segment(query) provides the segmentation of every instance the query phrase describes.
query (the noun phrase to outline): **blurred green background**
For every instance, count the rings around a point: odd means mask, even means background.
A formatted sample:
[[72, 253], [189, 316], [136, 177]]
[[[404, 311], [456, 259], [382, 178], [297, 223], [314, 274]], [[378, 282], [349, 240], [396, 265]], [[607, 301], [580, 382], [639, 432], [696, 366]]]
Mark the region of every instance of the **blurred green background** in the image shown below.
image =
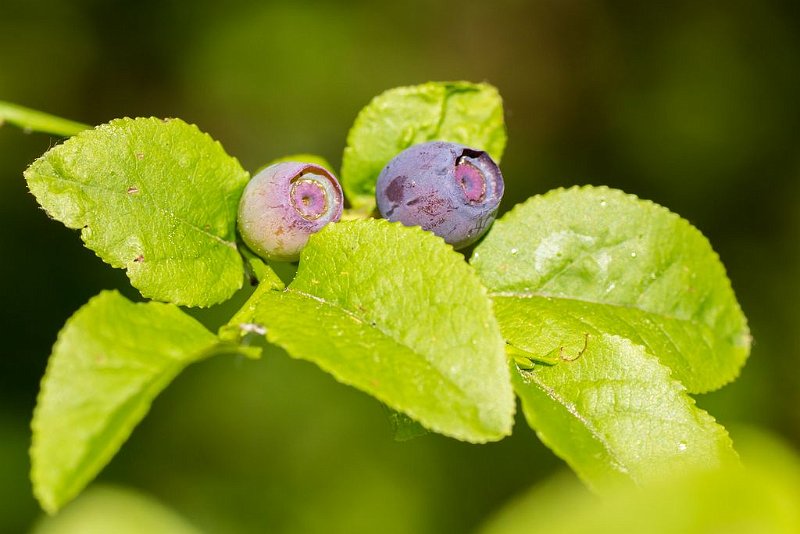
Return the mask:
[[[409, 1], [396, 3], [283, 1], [279, 2], [144, 0], [132, 2], [101, 0], [2, 0], [0, 7], [0, 98], [91, 124], [125, 116], [175, 116], [200, 125], [250, 170], [287, 153], [315, 152], [339, 165], [347, 131], [360, 108], [383, 89], [435, 80], [487, 81], [497, 86], [505, 100], [509, 141], [502, 167], [508, 183], [504, 211], [530, 195], [573, 184], [606, 184], [663, 204], [701, 228], [721, 256], [752, 328], [756, 345], [739, 381], [697, 401], [724, 424], [749, 423], [777, 432], [796, 448], [800, 446], [800, 246], [800, 12], [793, 1], [670, 2], [497, 0], [483, 3]], [[167, 391], [99, 479], [149, 494], [208, 532], [458, 532], [470, 530], [512, 498], [564, 467], [519, 418], [512, 438], [478, 447], [434, 435], [395, 444], [381, 406], [363, 394], [340, 385], [313, 366], [272, 350], [259, 362], [219, 358], [190, 367]], [[0, 532], [26, 532], [41, 515], [27, 482], [30, 417], [52, 342], [66, 318], [102, 288], [118, 288], [135, 299], [123, 272], [106, 266], [80, 244], [78, 234], [47, 218], [27, 191], [21, 172], [59, 138], [0, 127], [0, 329]], [[227, 319], [237, 302], [195, 314], [213, 327]]]

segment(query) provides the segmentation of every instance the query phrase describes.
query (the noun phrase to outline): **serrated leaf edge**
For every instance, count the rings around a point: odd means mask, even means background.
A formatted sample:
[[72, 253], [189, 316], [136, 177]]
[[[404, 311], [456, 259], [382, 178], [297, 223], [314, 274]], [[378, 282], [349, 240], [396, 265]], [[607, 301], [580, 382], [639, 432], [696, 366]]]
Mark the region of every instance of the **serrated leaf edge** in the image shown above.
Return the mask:
[[[630, 478], [635, 484], [640, 485], [647, 481], [641, 481], [633, 480], [629, 470], [619, 458], [608, 442], [590, 422], [581, 414], [578, 409], [536, 377], [536, 370], [524, 370], [516, 368], [518, 373], [526, 384], [531, 384], [535, 386], [552, 400], [564, 408], [564, 410], [585, 426], [593, 438], [601, 445], [613, 462], [613, 466], [619, 468], [618, 473]], [[696, 411], [698, 420], [703, 420], [707, 423], [716, 427], [720, 443], [727, 447], [737, 461], [739, 457], [733, 446], [733, 442], [726, 428], [722, 425], [707, 411], [697, 406], [696, 401], [688, 392], [684, 385], [673, 377], [672, 369], [662, 364], [658, 358], [647, 351], [645, 346], [634, 344], [642, 348], [643, 355], [650, 358], [665, 371], [665, 379], [670, 386], [686, 403], [688, 410]], [[597, 493], [602, 493], [601, 486], [595, 483], [582, 469], [580, 465], [574, 464], [553, 445], [553, 441], [544, 433], [533, 426], [532, 422], [528, 420], [529, 426], [534, 430], [541, 441], [572, 468], [585, 484]], [[523, 413], [527, 411], [523, 402]], [[512, 386], [516, 382], [512, 378]], [[523, 395], [518, 395], [521, 400]]]
[[[92, 135], [97, 131], [112, 130], [122, 124], [128, 124], [132, 121], [142, 120], [150, 122], [165, 122], [176, 121], [191, 128], [208, 140], [234, 161], [249, 176], [237, 158], [227, 153], [221, 143], [202, 130], [195, 123], [188, 123], [178, 118], [138, 117], [133, 118], [127, 116], [117, 118], [89, 129], [81, 131], [50, 149], [31, 163], [23, 173], [28, 183], [30, 170], [41, 161], [44, 164], [50, 164], [47, 160], [48, 155], [62, 151], [63, 147]], [[91, 231], [87, 224], [69, 225], [58, 219], [46, 208], [39, 203], [38, 197], [33, 194], [39, 204], [49, 217], [60, 222], [69, 228], [75, 230], [80, 230], [80, 236], [84, 246], [90, 250], [103, 262], [115, 268], [125, 269], [126, 273], [133, 286], [132, 269], [135, 265], [133, 260], [125, 262], [114, 262], [106, 250], [91, 248], [87, 243], [88, 235]], [[228, 223], [234, 226], [233, 241], [229, 241], [220, 236], [209, 232], [178, 216], [154, 203], [149, 204], [157, 210], [165, 213], [180, 223], [210, 238], [226, 248], [230, 248], [236, 251], [243, 271], [243, 263], [238, 251], [235, 235], [236, 216]], [[184, 306], [208, 307], [224, 301], [209, 302], [200, 304], [171, 296], [169, 303]], [[116, 191], [94, 184], [80, 184], [81, 187], [100, 189], [116, 195]], [[158, 298], [158, 296], [137, 286], [134, 286], [146, 298]], [[69, 183], [78, 183], [73, 180], [69, 180], [60, 176], [49, 176], [49, 178]], [[165, 257], [156, 259], [148, 258], [149, 262], [167, 261], [174, 258]], [[229, 202], [231, 192], [227, 192], [225, 196], [225, 203]], [[233, 292], [241, 289], [243, 282], [243, 276], [242, 280]], [[189, 262], [191, 258], [178, 258]], [[101, 254], [108, 256], [104, 258]]]
[[[452, 432], [438, 426], [420, 422], [412, 409], [397, 406], [393, 399], [383, 398], [382, 394], [364, 390], [344, 377], [334, 369], [320, 363], [314, 359], [296, 355], [272, 336], [270, 330], [265, 327], [265, 336], [268, 341], [284, 349], [293, 358], [310, 361], [335, 378], [338, 382], [358, 389], [376, 398], [387, 405], [407, 415], [421, 424], [424, 428], [465, 441], [473, 443], [484, 443], [498, 440], [511, 434], [517, 403], [511, 402], [512, 408], [509, 419], [510, 425], [492, 438], [480, 439]], [[401, 348], [418, 356], [429, 365], [431, 369], [451, 383], [459, 390], [463, 392], [462, 388], [445, 375], [424, 356], [397, 340], [395, 336], [373, 324], [367, 319], [335, 303], [318, 296], [294, 289], [289, 285], [286, 289], [272, 288], [268, 292], [296, 294], [333, 308], [361, 323], [377, 331]], [[391, 222], [386, 219], [366, 219], [381, 225], [401, 227], [422, 233], [426, 239], [435, 239], [445, 245], [446, 254], [450, 254], [458, 261], [463, 261], [463, 257], [440, 237], [417, 226], [406, 226], [399, 222]], [[467, 263], [465, 273], [472, 278], [481, 294], [486, 298], [491, 318], [496, 321], [494, 314], [494, 304], [476, 271]], [[309, 238], [309, 245], [333, 225], [341, 225], [362, 224], [365, 220], [333, 222]], [[306, 260], [308, 245], [301, 254], [300, 265]], [[507, 365], [502, 365], [506, 371], [507, 383], [511, 384], [511, 377]], [[504, 362], [508, 362], [504, 350]], [[512, 401], [514, 393], [512, 385], [511, 390]], [[464, 398], [470, 399], [467, 394]]]
[[[741, 363], [733, 373], [715, 387], [702, 389], [692, 392], [699, 394], [710, 392], [721, 388], [737, 379], [749, 356], [752, 339], [747, 319], [735, 295], [730, 278], [719, 255], [705, 236], [700, 230], [678, 214], [661, 205], [654, 202], [620, 190], [606, 186], [596, 186], [587, 184], [555, 188], [543, 194], [533, 196], [522, 202], [517, 204], [494, 223], [509, 224], [508, 219], [515, 217], [528, 206], [549, 198], [565, 193], [576, 191], [590, 191], [605, 192], [642, 203], [663, 213], [697, 235], [707, 246], [714, 264], [718, 269], [724, 280], [724, 289], [733, 296], [733, 303], [735, 310], [742, 319], [741, 346], [747, 351]], [[573, 297], [567, 298], [544, 293], [494, 290], [489, 290], [490, 297], [499, 296], [504, 296], [524, 298], [537, 297], [579, 301], [605, 306], [636, 309], [658, 317], [664, 317], [671, 320], [682, 321], [691, 323], [690, 320], [657, 313], [632, 306], [624, 306]], [[479, 249], [475, 248], [469, 262], [473, 262]], [[709, 325], [701, 323], [713, 332], [715, 337], [718, 337], [713, 328]]]
[[[34, 495], [44, 510], [51, 515], [55, 514], [60, 508], [78, 495], [102, 470], [113, 458], [119, 449], [129, 438], [137, 426], [149, 412], [154, 400], [185, 367], [220, 353], [238, 353], [233, 346], [222, 341], [197, 354], [197, 356], [187, 361], [183, 361], [171, 358], [170, 362], [141, 393], [156, 391], [150, 402], [142, 403], [137, 410], [128, 412], [134, 422], [128, 431], [122, 433], [119, 445], [108, 444], [101, 452], [94, 456], [93, 461], [78, 465], [77, 471], [92, 473], [88, 478], [71, 477], [71, 482], [63, 487], [62, 496], [58, 498], [50, 492], [44, 490], [39, 480], [36, 457], [39, 444], [37, 437], [40, 433], [38, 414], [44, 398], [51, 387], [48, 381], [54, 361], [53, 355], [62, 343], [67, 331], [74, 323], [77, 314], [88, 309], [99, 301], [113, 297], [118, 297], [135, 306], [152, 306], [179, 308], [171, 303], [154, 302], [131, 302], [115, 290], [104, 290], [91, 298], [72, 315], [67, 320], [59, 332], [48, 360], [45, 372], [41, 378], [32, 420], [30, 424], [32, 439], [28, 452], [31, 460], [30, 475]], [[136, 402], [141, 396], [129, 398], [120, 408]], [[91, 449], [90, 440], [83, 446], [84, 451]], [[103, 433], [92, 436], [92, 442]], [[116, 415], [126, 411], [121, 408]], [[90, 466], [81, 468], [82, 464]]]

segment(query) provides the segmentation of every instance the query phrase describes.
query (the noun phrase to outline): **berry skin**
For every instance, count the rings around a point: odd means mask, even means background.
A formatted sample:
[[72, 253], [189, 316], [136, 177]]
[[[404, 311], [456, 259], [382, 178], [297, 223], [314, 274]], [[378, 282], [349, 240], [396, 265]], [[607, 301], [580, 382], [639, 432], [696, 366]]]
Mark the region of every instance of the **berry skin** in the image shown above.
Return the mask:
[[487, 153], [450, 142], [434, 141], [412, 146], [395, 156], [380, 173], [376, 187], [376, 197], [379, 211], [384, 218], [411, 226], [419, 226], [438, 235], [457, 250], [476, 242], [488, 229], [494, 220], [504, 189], [503, 177], [498, 167]]
[[311, 234], [317, 232], [328, 223], [338, 221], [342, 215], [343, 197], [340, 185], [332, 173], [314, 163], [284, 162], [269, 166], [253, 177], [245, 188], [240, 201], [238, 213], [238, 226], [241, 237], [250, 249], [266, 260], [279, 261], [296, 261]]

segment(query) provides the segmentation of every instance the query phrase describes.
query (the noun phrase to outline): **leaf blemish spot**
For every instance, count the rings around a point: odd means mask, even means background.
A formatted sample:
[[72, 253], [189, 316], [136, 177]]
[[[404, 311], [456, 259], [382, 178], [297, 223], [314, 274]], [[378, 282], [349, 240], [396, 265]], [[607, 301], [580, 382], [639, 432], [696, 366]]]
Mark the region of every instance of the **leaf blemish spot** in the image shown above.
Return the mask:
[[144, 257], [142, 254], [140, 254], [132, 261], [135, 263], [143, 263], [145, 258]]
[[139, 191], [138, 187], [134, 186], [130, 186], [127, 190], [127, 194], [132, 195], [138, 194], [140, 192]]
[[135, 155], [136, 158], [140, 160], [142, 160], [144, 158], [144, 154], [140, 152], [137, 152]]

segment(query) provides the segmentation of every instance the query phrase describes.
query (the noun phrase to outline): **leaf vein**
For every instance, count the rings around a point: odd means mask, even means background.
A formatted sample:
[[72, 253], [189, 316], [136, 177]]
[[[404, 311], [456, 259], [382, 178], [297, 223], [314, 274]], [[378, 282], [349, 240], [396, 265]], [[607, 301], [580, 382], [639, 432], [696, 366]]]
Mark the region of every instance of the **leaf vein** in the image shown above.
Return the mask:
[[[161, 206], [153, 200], [151, 195], [147, 194], [147, 198], [151, 200], [145, 204], [159, 211], [160, 211], [169, 217], [185, 225], [195, 231], [205, 235], [218, 243], [230, 248], [236, 249], [236, 242], [229, 241], [198, 226], [194, 223]], [[50, 176], [49, 178], [59, 181], [78, 185], [80, 188], [95, 189], [106, 192], [118, 198], [127, 198], [127, 196], [113, 189], [99, 184], [87, 183], [61, 176]], [[134, 217], [139, 224], [140, 217]], [[91, 195], [87, 195], [97, 202]]]
[[330, 301], [322, 297], [291, 288], [287, 288], [284, 292], [291, 293], [310, 299], [333, 308], [357, 320], [382, 334], [402, 348], [407, 349], [410, 353], [426, 362], [432, 368], [461, 394], [463, 398], [470, 399], [470, 395], [461, 384], [457, 383], [452, 377], [444, 373], [437, 367], [424, 354], [419, 352], [403, 342], [390, 332], [383, 329], [374, 324], [371, 320], [361, 316], [335, 302]]
[[563, 398], [552, 388], [539, 379], [534, 372], [528, 372], [523, 375], [554, 401], [562, 406], [586, 428], [594, 439], [602, 446], [610, 458], [614, 465], [618, 467], [622, 472], [627, 473], [628, 469], [619, 458], [611, 445], [589, 420], [584, 417], [584, 416], [573, 403], [568, 402]]

